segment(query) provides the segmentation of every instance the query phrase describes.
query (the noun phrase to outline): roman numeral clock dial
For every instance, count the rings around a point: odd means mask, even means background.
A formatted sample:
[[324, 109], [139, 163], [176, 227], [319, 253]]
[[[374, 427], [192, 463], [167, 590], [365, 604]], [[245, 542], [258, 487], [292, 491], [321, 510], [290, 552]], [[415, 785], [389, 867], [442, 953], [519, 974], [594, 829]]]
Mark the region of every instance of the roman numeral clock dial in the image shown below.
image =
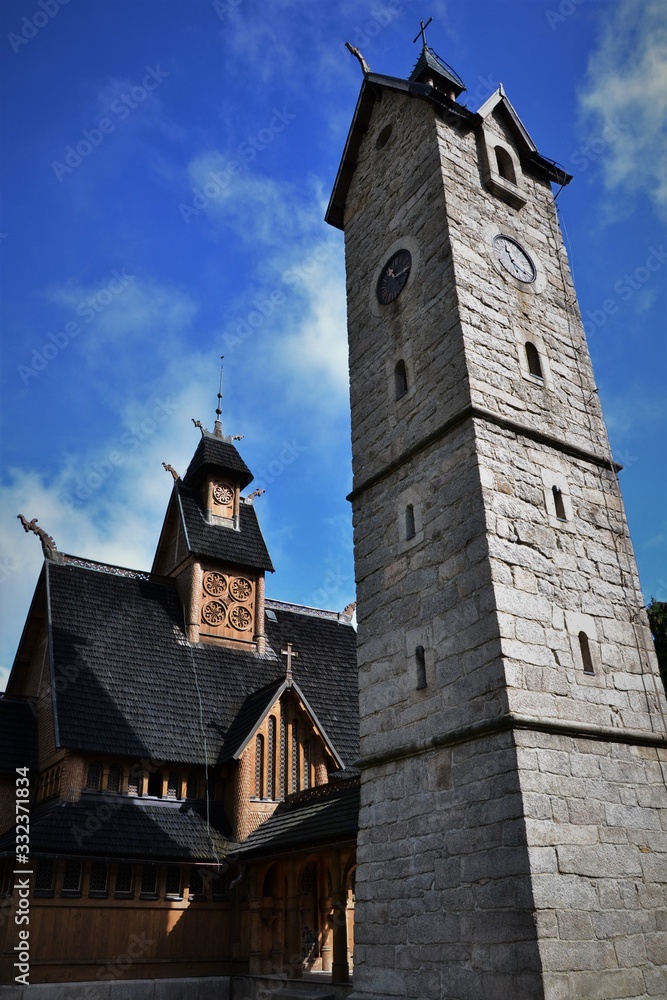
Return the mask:
[[394, 254], [384, 266], [381, 271], [376, 286], [377, 299], [382, 306], [395, 301], [407, 283], [412, 265], [412, 258], [410, 252], [404, 248]]
[[534, 281], [537, 273], [534, 263], [528, 254], [518, 242], [504, 235], [497, 235], [493, 241], [493, 249], [498, 259], [503, 266], [514, 278], [525, 283], [530, 283]]

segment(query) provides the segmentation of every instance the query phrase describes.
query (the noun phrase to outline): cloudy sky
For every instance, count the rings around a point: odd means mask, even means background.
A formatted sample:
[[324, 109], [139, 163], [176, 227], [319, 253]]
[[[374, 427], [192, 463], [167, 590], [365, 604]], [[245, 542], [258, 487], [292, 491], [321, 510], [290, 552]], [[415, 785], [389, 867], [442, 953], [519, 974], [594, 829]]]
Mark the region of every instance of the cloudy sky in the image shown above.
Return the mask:
[[667, 29], [661, 0], [430, 0], [426, 5], [399, 0], [4, 0], [1, 8], [3, 164], [0, 245], [2, 264], [2, 546], [0, 553], [2, 620], [1, 690], [42, 563], [38, 540], [24, 534], [15, 516], [37, 517], [63, 551], [132, 567], [149, 568], [171, 487], [162, 460], [183, 472], [199, 438], [190, 418], [213, 425], [219, 356], [225, 354], [224, 423], [226, 433], [243, 434], [240, 450], [266, 492], [256, 504], [277, 571], [267, 584], [270, 597], [341, 609], [354, 597], [349, 504], [350, 465], [342, 234], [324, 225], [323, 217], [361, 82], [360, 67], [342, 46], [346, 39], [361, 48], [373, 71], [408, 77], [419, 51], [412, 41], [422, 17], [433, 16], [428, 41], [468, 84], [464, 99], [474, 111], [501, 82], [541, 151], [576, 176], [558, 201], [614, 453], [625, 468], [621, 480], [645, 595], [667, 600], [665, 485], [665, 311], [667, 172], [661, 139], [667, 115]]

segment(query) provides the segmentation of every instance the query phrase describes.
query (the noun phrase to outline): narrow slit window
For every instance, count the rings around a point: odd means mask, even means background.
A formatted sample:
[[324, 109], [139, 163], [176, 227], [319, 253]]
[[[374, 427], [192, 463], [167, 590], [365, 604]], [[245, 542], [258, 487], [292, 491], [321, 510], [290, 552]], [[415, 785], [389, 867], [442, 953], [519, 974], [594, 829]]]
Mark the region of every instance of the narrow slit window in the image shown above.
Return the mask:
[[258, 733], [255, 743], [255, 796], [263, 799], [265, 791], [264, 770], [264, 737]]
[[180, 897], [181, 895], [181, 868], [178, 866], [168, 866], [166, 871], [165, 896]]
[[268, 738], [267, 771], [267, 794], [269, 799], [273, 800], [276, 798], [275, 777], [275, 755], [276, 733], [276, 720], [274, 716], [270, 716], [268, 722]]
[[285, 799], [287, 792], [287, 727], [285, 717], [281, 713], [280, 726], [280, 745], [279, 749], [280, 765], [280, 778], [279, 795], [281, 799]]
[[495, 146], [495, 152], [499, 175], [504, 179], [516, 185], [516, 177], [513, 163], [510, 154], [502, 146]]
[[406, 540], [414, 538], [416, 533], [415, 526], [414, 506], [412, 504], [408, 504], [405, 511], [405, 518]]
[[306, 742], [303, 749], [304, 759], [303, 766], [304, 782], [303, 780], [304, 789], [309, 789], [311, 786], [311, 751], [310, 742]]
[[294, 793], [300, 790], [300, 771], [299, 748], [299, 741], [298, 726], [297, 722], [292, 722], [291, 771], [291, 791]]
[[417, 689], [423, 689], [427, 687], [425, 652], [423, 646], [420, 645], [416, 647], [415, 653], [417, 684]]
[[89, 790], [93, 790], [97, 791], [100, 787], [101, 769], [100, 765], [96, 763], [92, 763], [87, 767], [86, 788]]
[[540, 357], [536, 347], [532, 342], [526, 342], [525, 347], [526, 355], [529, 373], [538, 378], [543, 379], [543, 372]]
[[578, 638], [583, 668], [583, 672], [588, 675], [594, 675], [595, 671], [594, 670], [589, 641], [587, 634], [583, 631], [579, 631]]
[[405, 362], [403, 360], [399, 360], [395, 366], [394, 375], [395, 397], [397, 400], [407, 393], [408, 388], [407, 373]]
[[563, 498], [562, 492], [559, 487], [553, 485], [552, 489], [555, 511], [557, 519], [563, 521], [567, 520]]

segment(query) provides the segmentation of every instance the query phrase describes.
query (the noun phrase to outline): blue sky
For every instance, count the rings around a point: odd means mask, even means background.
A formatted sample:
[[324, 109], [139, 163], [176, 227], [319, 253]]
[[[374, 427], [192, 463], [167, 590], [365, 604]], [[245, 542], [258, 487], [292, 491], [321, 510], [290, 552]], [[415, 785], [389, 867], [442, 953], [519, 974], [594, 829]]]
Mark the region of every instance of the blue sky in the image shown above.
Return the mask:
[[266, 493], [256, 504], [277, 571], [266, 588], [274, 598], [342, 609], [354, 596], [349, 503], [350, 471], [343, 236], [322, 219], [361, 84], [360, 67], [342, 46], [347, 39], [362, 50], [373, 71], [407, 77], [416, 59], [419, 19], [433, 16], [428, 42], [467, 82], [466, 103], [475, 110], [501, 82], [540, 150], [576, 176], [558, 200], [612, 446], [624, 468], [621, 481], [645, 595], [667, 600], [665, 481], [665, 310], [667, 174], [662, 136], [667, 115], [667, 27], [659, 0], [431, 0], [426, 6], [406, 0], [270, 0], [5, 0], [0, 11], [3, 91], [2, 233], [2, 547], [0, 554], [3, 668], [10, 666], [42, 560], [37, 538], [25, 536], [15, 516], [37, 517], [63, 551], [138, 568], [149, 568], [171, 487], [162, 460], [183, 472], [199, 438], [191, 417], [213, 426], [219, 355], [225, 354], [224, 431], [245, 436], [238, 446]]

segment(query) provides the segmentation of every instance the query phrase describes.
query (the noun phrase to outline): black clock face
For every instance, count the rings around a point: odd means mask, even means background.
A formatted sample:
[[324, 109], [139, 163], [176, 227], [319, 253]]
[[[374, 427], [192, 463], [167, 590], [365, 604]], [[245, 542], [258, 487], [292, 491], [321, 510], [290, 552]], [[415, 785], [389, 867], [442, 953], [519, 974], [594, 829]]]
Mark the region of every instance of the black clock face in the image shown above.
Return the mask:
[[393, 302], [398, 296], [407, 282], [412, 264], [412, 258], [410, 252], [404, 248], [394, 254], [382, 269], [376, 287], [377, 300], [384, 305]]
[[497, 235], [493, 241], [493, 249], [502, 266], [514, 277], [524, 283], [530, 283], [534, 281], [536, 276], [536, 271], [534, 263], [521, 245], [514, 240], [504, 235]]

